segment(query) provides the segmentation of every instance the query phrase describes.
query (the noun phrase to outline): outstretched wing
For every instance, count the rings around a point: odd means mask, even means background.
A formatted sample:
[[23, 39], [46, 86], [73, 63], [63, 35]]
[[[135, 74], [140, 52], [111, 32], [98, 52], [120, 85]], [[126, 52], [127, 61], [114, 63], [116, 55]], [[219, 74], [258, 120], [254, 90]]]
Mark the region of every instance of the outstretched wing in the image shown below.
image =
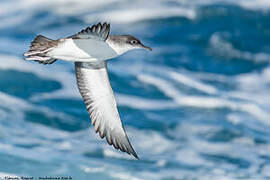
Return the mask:
[[92, 39], [104, 41], [108, 38], [110, 31], [110, 24], [105, 23], [103, 24], [99, 23], [90, 27], [90, 26], [78, 33], [69, 37], [69, 38], [76, 39]]
[[106, 137], [108, 144], [113, 145], [115, 148], [132, 155], [137, 158], [139, 158], [130, 143], [123, 126], [118, 112], [116, 103], [111, 86], [109, 81], [107, 69], [107, 65], [105, 61], [97, 63], [79, 62], [75, 62], [75, 68], [78, 88], [84, 100], [87, 110], [90, 115], [92, 123], [96, 132], [99, 132], [100, 137], [102, 138]]

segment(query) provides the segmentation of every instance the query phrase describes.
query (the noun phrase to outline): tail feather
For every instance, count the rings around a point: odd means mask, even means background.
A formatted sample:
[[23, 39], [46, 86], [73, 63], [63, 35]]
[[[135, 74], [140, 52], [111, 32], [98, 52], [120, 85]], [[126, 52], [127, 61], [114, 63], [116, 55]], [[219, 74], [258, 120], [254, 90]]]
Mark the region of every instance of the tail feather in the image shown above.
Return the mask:
[[41, 35], [38, 35], [31, 43], [30, 49], [28, 52], [24, 53], [25, 59], [26, 60], [34, 60], [39, 62], [43, 64], [51, 64], [57, 60], [49, 56], [47, 56], [47, 52], [51, 50], [53, 47], [57, 46], [57, 40], [53, 40], [48, 38]]

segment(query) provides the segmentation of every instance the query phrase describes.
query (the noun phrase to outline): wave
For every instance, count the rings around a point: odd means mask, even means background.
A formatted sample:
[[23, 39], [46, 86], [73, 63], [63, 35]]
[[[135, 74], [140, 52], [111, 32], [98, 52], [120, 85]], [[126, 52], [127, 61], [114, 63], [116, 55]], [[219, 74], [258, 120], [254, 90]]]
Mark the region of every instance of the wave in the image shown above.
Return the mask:
[[[203, 92], [209, 93], [211, 95], [223, 95], [224, 97], [191, 96], [182, 94], [173, 84], [160, 78], [154, 77], [151, 75], [141, 74], [136, 71], [136, 75], [139, 81], [153, 85], [167, 96], [171, 98], [173, 102], [164, 100], [146, 99], [130, 95], [118, 94], [116, 97], [119, 102], [119, 105], [128, 106], [137, 109], [147, 109], [152, 110], [174, 108], [178, 106], [186, 106], [200, 108], [229, 108], [232, 110], [246, 112], [252, 115], [256, 118], [264, 123], [269, 124], [270, 114], [259, 107], [256, 103], [246, 102], [238, 102], [230, 100], [230, 94], [233, 98], [237, 96], [237, 92], [222, 92], [211, 86], [202, 83], [198, 81], [179, 73], [158, 68], [151, 68], [153, 72], [157, 71], [165, 73], [170, 77], [177, 82], [194, 88]], [[59, 81], [62, 85], [62, 88], [53, 92], [37, 94], [31, 98], [34, 101], [38, 101], [43, 99], [62, 98], [80, 98], [76, 85], [74, 74], [68, 70], [68, 68], [60, 65], [48, 68], [44, 65], [43, 67], [38, 64], [28, 63], [14, 57], [7, 56], [3, 56], [0, 58], [6, 59], [0, 66], [1, 69], [14, 69], [26, 72], [32, 72], [43, 78], [47, 78]], [[247, 80], [248, 81], [243, 80], [251, 76], [250, 75], [246, 76], [242, 75], [237, 77], [235, 81], [239, 81], [239, 86], [241, 85], [245, 87], [259, 87], [252, 84], [248, 84], [244, 85], [245, 82], [249, 83], [252, 82], [262, 82], [257, 80], [253, 81]], [[268, 75], [266, 70], [264, 74]], [[65, 80], [69, 78], [69, 81]], [[225, 98], [227, 96], [229, 99]]]
[[[116, 23], [120, 23], [135, 22], [143, 20], [172, 17], [185, 17], [191, 19], [195, 19], [196, 15], [195, 11], [191, 8], [179, 6], [175, 7], [167, 6], [161, 1], [152, 1], [155, 3], [143, 3], [140, 1], [131, 2], [122, 0], [111, 0], [107, 1], [103, 0], [98, 2], [92, 1], [77, 0], [65, 1], [60, 0], [56, 1], [50, 1], [38, 0], [34, 2], [29, 0], [24, 0], [20, 1], [14, 1], [9, 3], [1, 2], [0, 5], [2, 7], [7, 7], [6, 9], [10, 9], [9, 6], [13, 7], [12, 10], [3, 10], [0, 14], [3, 18], [9, 14], [9, 18], [5, 18], [5, 23], [1, 23], [2, 27], [6, 26], [15, 25], [15, 24], [26, 20], [30, 16], [39, 11], [47, 11], [55, 13], [64, 16], [81, 16], [85, 21], [87, 23], [99, 21], [110, 21]], [[21, 14], [23, 13], [18, 14], [17, 12], [24, 12], [22, 17]], [[119, 4], [117, 8], [112, 5]]]
[[63, 65], [58, 64], [54, 64], [54, 66], [45, 66], [47, 65], [42, 66], [39, 64], [35, 62], [30, 63], [23, 60], [14, 56], [1, 55], [0, 58], [3, 59], [0, 64], [0, 69], [12, 69], [25, 72], [29, 72], [33, 73], [39, 77], [51, 80], [55, 80], [61, 83], [62, 88], [58, 90], [48, 93], [43, 93], [36, 95], [32, 96], [32, 100], [39, 100], [49, 98], [60, 98], [58, 97], [65, 98], [79, 98], [79, 93], [77, 88], [75, 85], [76, 83], [75, 76], [71, 71], [70, 73], [71, 70]]
[[[75, 74], [69, 70], [69, 66], [56, 65], [52, 67], [53, 66], [43, 66], [37, 63], [33, 62], [34, 63], [25, 62], [17, 57], [11, 56], [0, 56], [1, 59], [5, 59], [0, 64], [0, 69], [11, 69], [24, 72], [29, 72], [33, 73], [39, 77], [52, 80], [56, 80], [57, 82], [61, 83], [62, 87], [60, 89], [50, 92], [41, 93], [37, 93], [30, 98], [31, 101], [36, 102], [47, 99], [53, 99], [57, 98], [66, 99], [82, 99], [78, 91], [75, 78]], [[176, 103], [165, 101], [167, 100], [162, 100], [148, 99], [130, 95], [116, 93], [116, 97], [118, 105], [131, 107], [132, 108], [139, 109], [152, 110], [169, 109], [177, 107]], [[17, 98], [17, 100], [14, 104], [20, 104], [17, 101], [22, 101], [25, 106], [30, 107], [30, 105], [24, 101]], [[12, 102], [10, 99], [3, 102]], [[0, 98], [4, 98], [6, 96], [0, 96]], [[12, 106], [10, 103], [8, 106]]]
[[169, 74], [171, 77], [172, 78], [178, 82], [190, 87], [194, 88], [200, 91], [210, 94], [215, 94], [217, 93], [217, 89], [214, 87], [213, 86], [202, 83], [197, 80], [195, 80], [189, 77], [179, 73], [170, 71]]
[[143, 98], [136, 96], [129, 95], [125, 94], [121, 94], [117, 93], [116, 96], [117, 104], [124, 106], [130, 107], [136, 109], [144, 110], [148, 110], [157, 111], [167, 109], [172, 109], [178, 107], [178, 105], [170, 101], [163, 100], [149, 99]]
[[247, 102], [238, 102], [220, 97], [216, 97], [196, 96], [191, 96], [185, 95], [181, 93], [170, 83], [160, 78], [154, 77], [150, 75], [138, 75], [137, 79], [144, 83], [150, 84], [154, 86], [162, 92], [167, 96], [171, 98], [176, 103], [182, 106], [186, 106], [200, 108], [228, 108], [234, 111], [241, 111], [246, 112], [252, 115], [263, 123], [269, 125], [270, 125], [270, 114], [259, 107], [256, 104]]
[[155, 19], [174, 17], [184, 17], [189, 19], [193, 19], [196, 18], [196, 14], [194, 10], [182, 7], [167, 7], [147, 8], [141, 8], [135, 7], [137, 8], [128, 8], [128, 10], [124, 9], [124, 8], [120, 10], [108, 10], [108, 12], [103, 12], [99, 13], [94, 16], [92, 14], [85, 16], [84, 20], [85, 19], [86, 23], [89, 23], [94, 22], [98, 20], [104, 21], [105, 20], [116, 23], [132, 23], [140, 21], [145, 21]]
[[[78, 16], [86, 22], [84, 23], [93, 23], [97, 21], [109, 21], [115, 23], [132, 23], [147, 20], [174, 17], [183, 17], [192, 20], [196, 18], [198, 14], [197, 10], [201, 7], [207, 5], [214, 5], [218, 4], [239, 6], [246, 9], [257, 10], [269, 10], [270, 4], [267, 0], [241, 0], [237, 1], [231, 0], [200, 0], [191, 1], [175, 0], [172, 7], [169, 0], [165, 1], [161, 0], [152, 0], [147, 2], [143, 2], [139, 0], [133, 1], [133, 2], [121, 0], [98, 1], [98, 3], [95, 1], [73, 0], [65, 1], [60, 0], [54, 1], [36, 0], [38, 1], [24, 0], [17, 0], [8, 2], [4, 1], [0, 2], [0, 6], [3, 8], [0, 14], [1, 23], [0, 28], [3, 28], [17, 25], [23, 22], [29, 21], [36, 12], [46, 11], [63, 16]], [[117, 7], [113, 6], [118, 3]]]
[[[180, 178], [189, 177], [206, 179], [210, 176], [218, 180], [221, 176], [228, 177], [228, 175], [222, 174], [217, 174], [204, 170], [194, 174], [194, 169], [186, 168], [178, 168], [179, 166], [184, 167], [197, 167], [202, 166], [208, 169], [212, 169], [215, 164], [211, 159], [206, 158], [203, 154], [215, 156], [222, 155], [232, 159], [236, 158], [243, 159], [253, 164], [247, 169], [252, 174], [257, 174], [251, 170], [259, 167], [262, 163], [255, 163], [257, 158], [251, 155], [258, 146], [250, 136], [245, 139], [242, 137], [233, 138], [231, 143], [222, 142], [218, 143], [206, 141], [209, 136], [219, 133], [221, 127], [214, 125], [204, 125], [195, 123], [183, 122], [172, 128], [165, 128], [163, 133], [152, 130], [147, 130], [132, 128], [126, 125], [126, 130], [142, 161], [133, 161], [131, 157], [108, 146], [105, 140], [100, 140], [97, 134], [92, 130], [83, 130], [72, 133], [48, 127], [22, 119], [15, 117], [13, 113], [8, 114], [9, 121], [5, 122], [1, 118], [0, 123], [5, 124], [5, 128], [0, 132], [10, 141], [0, 142], [1, 152], [19, 158], [24, 158], [24, 163], [39, 162], [48, 164], [58, 162], [70, 163], [82, 171], [79, 173], [90, 174], [101, 173], [109, 176], [109, 178], [130, 178], [132, 173], [133, 179], [160, 179], [168, 177]], [[236, 173], [234, 161], [226, 161], [219, 164], [220, 171], [228, 170], [233, 178], [242, 170], [238, 168]], [[125, 166], [117, 165], [116, 160], [123, 161], [132, 167], [135, 165], [134, 170], [127, 170]], [[136, 170], [137, 166], [143, 165], [151, 168], [146, 168], [142, 171]], [[259, 147], [265, 150], [270, 148], [268, 144], [264, 144]], [[61, 174], [68, 174], [70, 169], [64, 168]], [[260, 175], [262, 178], [266, 173], [265, 169]], [[173, 164], [177, 167], [169, 168]], [[240, 148], [243, 151], [235, 151]], [[19, 107], [16, 111], [20, 111]], [[266, 155], [269, 152], [265, 151]], [[103, 156], [108, 158], [102, 158]]]
[[270, 54], [264, 53], [251, 53], [247, 51], [242, 51], [235, 48], [234, 48], [232, 44], [221, 37], [220, 33], [215, 33], [211, 36], [210, 41], [210, 46], [211, 50], [209, 50], [210, 52], [219, 56], [223, 56], [223, 57], [231, 59], [233, 58], [237, 58], [245, 60], [253, 61], [258, 63], [265, 62], [270, 62]]
[[[20, 178], [20, 177], [14, 174], [4, 172], [0, 172], [0, 180], [5, 180], [9, 178], [16, 178]], [[7, 176], [8, 178], [6, 178]]]
[[248, 9], [255, 10], [269, 10], [270, 6], [270, 2], [267, 0], [242, 0], [238, 2], [240, 6]]
[[[36, 63], [24, 62], [21, 57], [14, 56], [24, 50], [27, 34], [23, 31], [30, 28], [20, 24], [34, 24], [41, 29], [31, 31], [53, 34], [64, 33], [67, 26], [65, 18], [75, 17], [71, 19], [73, 25], [93, 22], [99, 20], [109, 20], [115, 23], [131, 23], [162, 18], [179, 17], [188, 18], [182, 22], [195, 20], [200, 17], [198, 13], [201, 7], [218, 4], [233, 5], [258, 11], [270, 9], [268, 3], [263, 0], [248, 1], [220, 0], [201, 0], [194, 1], [182, 0], [132, 1], [112, 0], [90, 1], [78, 0], [62, 1], [42, 0], [37, 1], [23, 0], [21, 1], [0, 1], [0, 20], [4, 20], [0, 27], [1, 32], [5, 28], [18, 27], [19, 34], [15, 31], [9, 32], [8, 36], [0, 38], [1, 59], [0, 70], [13, 70], [22, 72], [32, 73], [42, 79], [57, 81], [62, 87], [52, 92], [36, 93], [28, 99], [19, 98], [0, 91], [0, 137], [1, 160], [12, 159], [12, 164], [24, 161], [23, 171], [30, 174], [42, 166], [48, 174], [76, 174], [73, 179], [85, 179], [85, 177], [100, 177], [108, 179], [180, 179], [263, 179], [269, 177], [268, 155], [270, 148], [267, 138], [269, 134], [270, 105], [269, 90], [270, 68], [268, 64], [262, 70], [230, 76], [218, 74], [181, 69], [177, 65], [170, 68], [155, 62], [167, 54], [184, 51], [188, 52], [191, 47], [187, 44], [179, 46], [171, 45], [162, 46], [157, 42], [150, 61], [146, 61], [144, 55], [128, 56], [129, 61], [118, 61], [110, 62], [109, 67], [118, 105], [128, 107], [123, 109], [132, 115], [126, 124], [123, 118], [127, 134], [142, 161], [135, 161], [129, 156], [108, 146], [105, 140], [101, 140], [91, 127], [80, 128], [76, 131], [70, 132], [57, 127], [45, 125], [29, 120], [26, 111], [39, 112], [41, 118], [55, 118], [59, 121], [73, 125], [90, 121], [86, 111], [78, 117], [72, 113], [64, 113], [45, 103], [54, 103], [54, 99], [81, 99], [77, 87], [72, 63], [63, 63], [59, 61], [52, 66], [44, 66]], [[269, 62], [269, 54], [261, 52], [253, 53], [237, 49], [226, 37], [221, 31], [210, 36], [209, 45], [216, 53], [229, 59], [238, 58], [259, 63]], [[8, 171], [21, 175], [22, 171], [16, 172], [17, 166], [7, 168], [3, 165], [0, 176], [7, 175]], [[215, 117], [206, 117], [198, 113], [202, 108], [206, 114], [210, 112]], [[64, 25], [55, 20], [55, 15], [60, 18], [64, 16]], [[48, 23], [47, 16], [53, 20]], [[79, 107], [73, 108], [80, 113]], [[130, 123], [130, 119], [139, 121]], [[141, 127], [136, 128], [135, 123]], [[173, 18], [173, 23], [177, 23]]]
[[178, 0], [179, 3], [185, 5], [193, 6], [197, 6], [212, 5], [235, 5], [245, 9], [252, 10], [260, 11], [262, 10], [264, 11], [269, 10], [270, 6], [270, 2], [267, 0], [237, 0], [239, 1], [231, 0], [195, 0], [191, 1], [185, 0]]

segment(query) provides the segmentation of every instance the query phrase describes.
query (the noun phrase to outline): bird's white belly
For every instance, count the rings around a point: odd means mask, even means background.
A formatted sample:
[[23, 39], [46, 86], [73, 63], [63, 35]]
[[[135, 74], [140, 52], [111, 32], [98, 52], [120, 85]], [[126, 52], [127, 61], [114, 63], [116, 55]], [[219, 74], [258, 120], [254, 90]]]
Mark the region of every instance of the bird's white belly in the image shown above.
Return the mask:
[[60, 59], [70, 61], [91, 62], [95, 62], [101, 60], [105, 60], [116, 57], [118, 55], [106, 42], [97, 40], [87, 39], [66, 39], [62, 41], [64, 42], [60, 42], [57, 47], [54, 48], [46, 54], [49, 56], [56, 59]]

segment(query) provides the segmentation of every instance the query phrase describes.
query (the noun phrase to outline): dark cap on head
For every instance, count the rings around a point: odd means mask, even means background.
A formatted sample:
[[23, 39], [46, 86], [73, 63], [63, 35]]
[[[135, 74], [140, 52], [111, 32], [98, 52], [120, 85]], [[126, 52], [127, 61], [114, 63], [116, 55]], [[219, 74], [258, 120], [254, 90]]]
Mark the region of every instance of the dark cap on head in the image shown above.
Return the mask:
[[111, 36], [110, 38], [117, 43], [122, 44], [120, 43], [127, 44], [128, 44], [135, 47], [140, 48], [145, 48], [143, 49], [151, 50], [152, 52], [152, 48], [150, 47], [148, 47], [142, 44], [139, 39], [135, 38], [134, 36], [128, 35], [121, 35], [117, 36]]
[[150, 47], [148, 47], [142, 44], [139, 39], [138, 39], [133, 36], [129, 35], [125, 35], [127, 38], [127, 43], [132, 44], [130, 45], [141, 46], [139, 47], [144, 48], [152, 51], [152, 48]]

